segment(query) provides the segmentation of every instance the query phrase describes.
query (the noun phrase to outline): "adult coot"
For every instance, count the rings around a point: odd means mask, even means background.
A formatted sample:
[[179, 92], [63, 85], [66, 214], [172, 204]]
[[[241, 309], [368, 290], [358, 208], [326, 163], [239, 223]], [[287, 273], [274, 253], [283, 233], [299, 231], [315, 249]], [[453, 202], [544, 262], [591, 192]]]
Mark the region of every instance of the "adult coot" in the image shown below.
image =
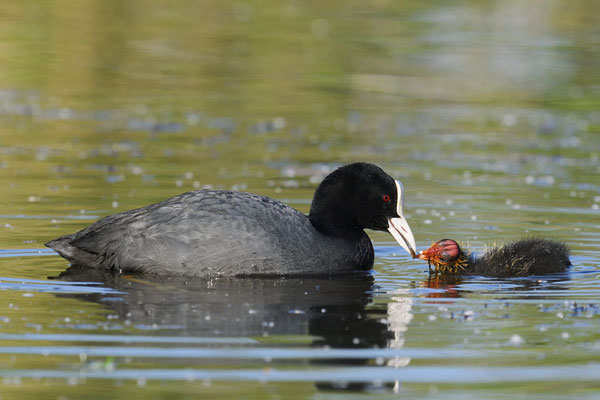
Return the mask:
[[308, 216], [274, 199], [249, 193], [218, 190], [203, 190], [188, 192], [158, 203], [106, 217], [80, 231], [45, 243], [74, 265], [142, 273], [196, 276], [227, 275], [306, 275], [339, 274], [371, 269], [374, 258], [372, 243], [363, 229], [388, 230], [403, 248], [414, 257], [416, 246], [413, 235], [403, 215], [403, 186], [374, 164], [354, 163], [339, 168], [326, 177], [316, 190]]
[[[519, 240], [497, 247], [492, 247], [479, 256], [463, 251], [455, 240], [444, 239], [435, 243], [428, 249], [420, 252], [417, 257], [429, 262], [430, 272], [445, 275], [481, 275], [501, 277], [518, 277], [563, 272], [571, 265], [568, 247], [563, 243], [543, 238], [529, 238]], [[434, 270], [430, 269], [433, 264]]]

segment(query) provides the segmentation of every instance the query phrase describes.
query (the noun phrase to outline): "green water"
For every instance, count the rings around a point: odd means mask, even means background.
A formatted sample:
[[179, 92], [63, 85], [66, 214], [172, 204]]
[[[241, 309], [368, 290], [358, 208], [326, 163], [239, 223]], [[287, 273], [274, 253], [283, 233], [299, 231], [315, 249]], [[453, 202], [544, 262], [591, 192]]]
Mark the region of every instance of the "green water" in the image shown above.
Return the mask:
[[[600, 4], [592, 1], [325, 2], [91, 1], [4, 1], [0, 3], [0, 253], [0, 399], [63, 398], [386, 398], [401, 395], [408, 398], [600, 398]], [[377, 255], [373, 277], [354, 280], [219, 281], [210, 283], [157, 282], [133, 277], [108, 279], [91, 276], [68, 282], [46, 280], [67, 268], [66, 261], [42, 247], [47, 240], [75, 231], [108, 214], [152, 203], [188, 190], [210, 187], [249, 191], [275, 197], [307, 213], [315, 186], [333, 168], [353, 160], [374, 162], [403, 182], [406, 192], [405, 209], [419, 248], [448, 236], [475, 250], [520, 236], [543, 235], [565, 241], [572, 250], [573, 268], [566, 275], [518, 280], [496, 280], [473, 276], [457, 282], [429, 281], [424, 264], [410, 260], [388, 234], [370, 232]]]

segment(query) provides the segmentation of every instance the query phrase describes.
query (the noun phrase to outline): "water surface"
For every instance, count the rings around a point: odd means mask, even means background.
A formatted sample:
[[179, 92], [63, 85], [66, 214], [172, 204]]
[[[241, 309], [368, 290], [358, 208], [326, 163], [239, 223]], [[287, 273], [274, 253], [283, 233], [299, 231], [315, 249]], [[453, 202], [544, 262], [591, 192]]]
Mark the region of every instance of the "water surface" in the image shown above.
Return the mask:
[[[364, 2], [173, 2], [145, 1], [113, 2], [86, 0], [75, 3], [3, 1], [0, 7], [0, 187], [4, 188], [0, 209], [0, 397], [13, 399], [48, 398], [326, 398], [388, 398], [399, 394], [409, 398], [598, 398], [600, 387], [600, 110], [599, 6], [592, 2]], [[506, 280], [477, 277], [449, 280], [429, 279], [425, 264], [410, 260], [386, 233], [371, 232], [377, 258], [372, 274], [341, 278], [162, 280], [130, 275], [104, 275], [67, 270], [67, 262], [42, 245], [48, 240], [77, 230], [106, 215], [155, 202], [184, 191], [211, 187], [247, 191], [275, 197], [307, 213], [315, 186], [331, 170], [350, 161], [372, 161], [403, 182], [407, 192], [405, 208], [420, 249], [447, 236], [474, 250], [526, 235], [542, 235], [565, 241], [572, 250], [573, 268], [565, 274]]]

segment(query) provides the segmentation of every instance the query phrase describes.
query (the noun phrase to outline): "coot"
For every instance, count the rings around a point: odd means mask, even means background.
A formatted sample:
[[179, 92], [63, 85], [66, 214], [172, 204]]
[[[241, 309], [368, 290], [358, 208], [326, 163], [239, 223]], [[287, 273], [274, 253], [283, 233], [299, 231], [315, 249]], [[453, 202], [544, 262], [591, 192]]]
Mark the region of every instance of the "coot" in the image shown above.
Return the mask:
[[[492, 247], [479, 256], [461, 249], [458, 243], [451, 239], [444, 239], [435, 243], [428, 249], [420, 252], [416, 257], [428, 261], [430, 266], [430, 272], [445, 275], [480, 275], [502, 277], [518, 277], [563, 272], [571, 265], [568, 247], [563, 243], [543, 238], [525, 238], [497, 247]], [[431, 271], [431, 265], [435, 267]]]
[[339, 168], [326, 177], [316, 190], [308, 216], [274, 199], [249, 193], [220, 190], [203, 190], [188, 192], [155, 204], [106, 217], [82, 230], [45, 243], [74, 265], [128, 272], [168, 275], [203, 276], [220, 275], [233, 276], [256, 275], [314, 275], [339, 274], [371, 269], [374, 258], [372, 243], [363, 228], [383, 231], [388, 230], [402, 247], [414, 257], [416, 246], [413, 235], [403, 214], [403, 192], [401, 183], [393, 179], [380, 168], [369, 163], [354, 163]]

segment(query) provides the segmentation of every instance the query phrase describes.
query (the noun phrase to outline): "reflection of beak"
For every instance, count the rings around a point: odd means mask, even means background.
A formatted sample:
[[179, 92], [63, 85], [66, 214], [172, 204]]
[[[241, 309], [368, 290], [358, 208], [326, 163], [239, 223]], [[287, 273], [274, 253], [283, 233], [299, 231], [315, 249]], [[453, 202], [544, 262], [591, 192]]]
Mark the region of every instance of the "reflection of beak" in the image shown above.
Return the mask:
[[400, 214], [400, 217], [392, 218], [388, 219], [389, 227], [388, 225], [388, 230], [399, 244], [403, 248], [414, 258], [418, 257], [417, 256], [416, 251], [416, 245], [414, 237], [408, 224], [406, 220], [402, 214]]

